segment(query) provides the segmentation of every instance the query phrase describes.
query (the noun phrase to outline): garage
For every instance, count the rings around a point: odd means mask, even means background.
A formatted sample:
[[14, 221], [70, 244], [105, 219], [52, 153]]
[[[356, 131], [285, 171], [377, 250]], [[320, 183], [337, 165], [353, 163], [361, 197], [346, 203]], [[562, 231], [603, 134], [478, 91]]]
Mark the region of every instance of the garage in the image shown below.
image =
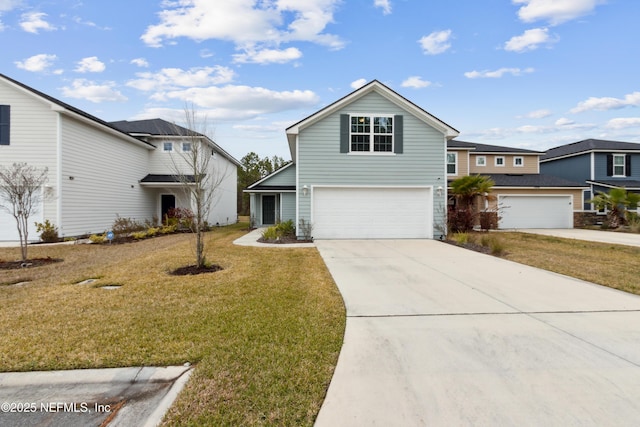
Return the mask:
[[504, 229], [547, 228], [573, 228], [573, 216], [572, 195], [542, 195], [538, 196], [528, 195], [498, 195], [499, 206], [501, 206], [499, 228]]
[[433, 204], [431, 187], [313, 187], [312, 192], [312, 209], [313, 237], [319, 239], [359, 239], [382, 238], [433, 238]]

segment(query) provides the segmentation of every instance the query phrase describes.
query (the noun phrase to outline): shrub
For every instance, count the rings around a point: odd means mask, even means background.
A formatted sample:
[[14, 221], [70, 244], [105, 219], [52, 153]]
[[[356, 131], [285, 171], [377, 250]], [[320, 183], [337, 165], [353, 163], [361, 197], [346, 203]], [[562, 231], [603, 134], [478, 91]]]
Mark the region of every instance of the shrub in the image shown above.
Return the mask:
[[467, 232], [473, 230], [475, 220], [475, 216], [473, 212], [469, 209], [451, 209], [448, 213], [447, 219], [449, 229], [453, 232]]
[[307, 222], [304, 218], [301, 218], [299, 222], [300, 231], [302, 232], [302, 237], [303, 235], [304, 240], [311, 241], [313, 240], [312, 232], [313, 230], [313, 225], [311, 222]]
[[146, 231], [141, 231], [137, 232], [133, 232], [131, 235], [135, 240], [139, 240], [147, 238], [148, 236]]
[[107, 241], [106, 234], [96, 235], [98, 234], [94, 234], [90, 236], [89, 239], [92, 243], [99, 244], [105, 243]]
[[454, 234], [453, 235], [453, 239], [457, 244], [462, 245], [467, 244], [469, 240], [469, 234], [467, 233], [456, 233]]
[[480, 225], [481, 229], [487, 231], [493, 229], [498, 229], [498, 219], [499, 221], [498, 213], [494, 211], [484, 211], [480, 213]]
[[640, 217], [637, 213], [631, 212], [627, 212], [627, 222], [629, 226], [631, 232], [636, 233], [640, 233]]
[[165, 216], [165, 225], [177, 225], [179, 229], [191, 229], [193, 222], [194, 214], [190, 209], [184, 208], [176, 207], [168, 210], [167, 214]]
[[482, 246], [488, 247], [492, 255], [498, 256], [502, 255], [505, 251], [505, 246], [503, 242], [498, 238], [494, 235], [487, 234], [482, 236], [480, 241]]
[[272, 226], [265, 229], [262, 233], [262, 238], [266, 240], [277, 240], [278, 238], [278, 233], [276, 227], [277, 226]]
[[282, 222], [276, 225], [276, 230], [280, 238], [281, 237], [290, 237], [295, 236], [295, 230], [296, 230], [292, 219], [289, 220], [284, 222]]
[[145, 229], [145, 225], [140, 223], [135, 220], [131, 218], [123, 218], [116, 214], [116, 219], [113, 224], [112, 229], [116, 240], [127, 236], [134, 232], [141, 231]]
[[156, 236], [159, 232], [160, 228], [156, 227], [151, 227], [146, 230], [146, 233], [148, 237], [152, 237]]
[[37, 232], [40, 233], [40, 238], [43, 242], [48, 243], [54, 243], [59, 241], [58, 228], [54, 225], [47, 219], [44, 223], [35, 223]]
[[159, 230], [159, 233], [164, 235], [165, 234], [171, 234], [176, 232], [177, 230], [177, 224], [172, 224], [174, 225], [166, 225], [162, 226]]

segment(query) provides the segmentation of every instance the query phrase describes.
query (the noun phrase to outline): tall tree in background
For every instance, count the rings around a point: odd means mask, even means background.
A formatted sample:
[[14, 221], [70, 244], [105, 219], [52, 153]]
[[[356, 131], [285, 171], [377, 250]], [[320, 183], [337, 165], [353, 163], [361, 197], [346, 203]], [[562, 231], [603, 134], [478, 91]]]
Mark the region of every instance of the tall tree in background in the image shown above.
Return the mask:
[[207, 221], [211, 211], [220, 199], [221, 185], [230, 172], [226, 168], [221, 166], [224, 162], [216, 162], [213, 140], [210, 136], [213, 131], [206, 116], [202, 116], [192, 107], [185, 107], [185, 127], [175, 126], [175, 135], [179, 135], [182, 143], [178, 153], [171, 153], [172, 168], [175, 175], [192, 204], [194, 216], [191, 227], [195, 237], [196, 269], [207, 267], [207, 261], [205, 257], [205, 245], [204, 234], [207, 230]]
[[10, 167], [0, 166], [0, 207], [9, 213], [15, 218], [19, 235], [21, 248], [22, 261], [26, 263], [27, 259], [28, 227], [29, 219], [39, 208], [43, 199], [44, 190], [43, 187], [47, 180], [48, 168], [39, 169], [23, 162], [21, 163], [15, 163]]
[[243, 193], [243, 190], [253, 183], [270, 174], [289, 163], [289, 161], [285, 161], [282, 157], [276, 156], [260, 158], [255, 152], [250, 152], [241, 159], [241, 167], [238, 172], [238, 212], [242, 215], [249, 215], [249, 194]]

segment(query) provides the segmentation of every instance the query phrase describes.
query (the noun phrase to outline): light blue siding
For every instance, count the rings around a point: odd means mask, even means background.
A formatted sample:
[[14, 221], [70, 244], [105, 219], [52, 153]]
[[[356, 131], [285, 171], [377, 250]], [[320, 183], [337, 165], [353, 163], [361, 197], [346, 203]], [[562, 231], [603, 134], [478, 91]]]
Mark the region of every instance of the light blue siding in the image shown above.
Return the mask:
[[[435, 129], [377, 93], [371, 92], [336, 112], [300, 131], [298, 149], [299, 187], [320, 185], [391, 186], [433, 186], [435, 190], [440, 186], [446, 189], [445, 170], [445, 160], [446, 142], [443, 133]], [[356, 154], [340, 153], [340, 114], [362, 114], [403, 115], [404, 121], [403, 154], [388, 153], [382, 154]], [[434, 228], [444, 223], [445, 195], [438, 196], [434, 190]], [[299, 219], [310, 220], [310, 196], [299, 196]]]
[[291, 219], [295, 225], [296, 218], [295, 200], [296, 201], [295, 193], [281, 193], [281, 220], [284, 222]]
[[271, 186], [295, 186], [296, 168], [295, 164], [289, 164], [272, 175], [260, 183], [260, 185]]

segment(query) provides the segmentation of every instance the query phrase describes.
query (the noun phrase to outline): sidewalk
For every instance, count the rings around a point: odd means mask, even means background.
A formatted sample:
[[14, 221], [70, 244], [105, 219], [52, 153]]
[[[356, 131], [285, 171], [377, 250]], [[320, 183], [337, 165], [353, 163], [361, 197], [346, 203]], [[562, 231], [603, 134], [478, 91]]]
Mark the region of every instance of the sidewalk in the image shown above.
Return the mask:
[[572, 239], [614, 244], [640, 247], [640, 234], [621, 232], [582, 229], [573, 228], [575, 229], [529, 229], [505, 230], [501, 231], [513, 231], [527, 233], [544, 235]]
[[277, 244], [261, 243], [257, 241], [262, 235], [262, 233], [266, 228], [257, 228], [237, 239], [233, 243], [240, 246], [268, 247], [273, 248], [304, 248], [315, 247], [315, 243], [301, 243], [281, 244]]

